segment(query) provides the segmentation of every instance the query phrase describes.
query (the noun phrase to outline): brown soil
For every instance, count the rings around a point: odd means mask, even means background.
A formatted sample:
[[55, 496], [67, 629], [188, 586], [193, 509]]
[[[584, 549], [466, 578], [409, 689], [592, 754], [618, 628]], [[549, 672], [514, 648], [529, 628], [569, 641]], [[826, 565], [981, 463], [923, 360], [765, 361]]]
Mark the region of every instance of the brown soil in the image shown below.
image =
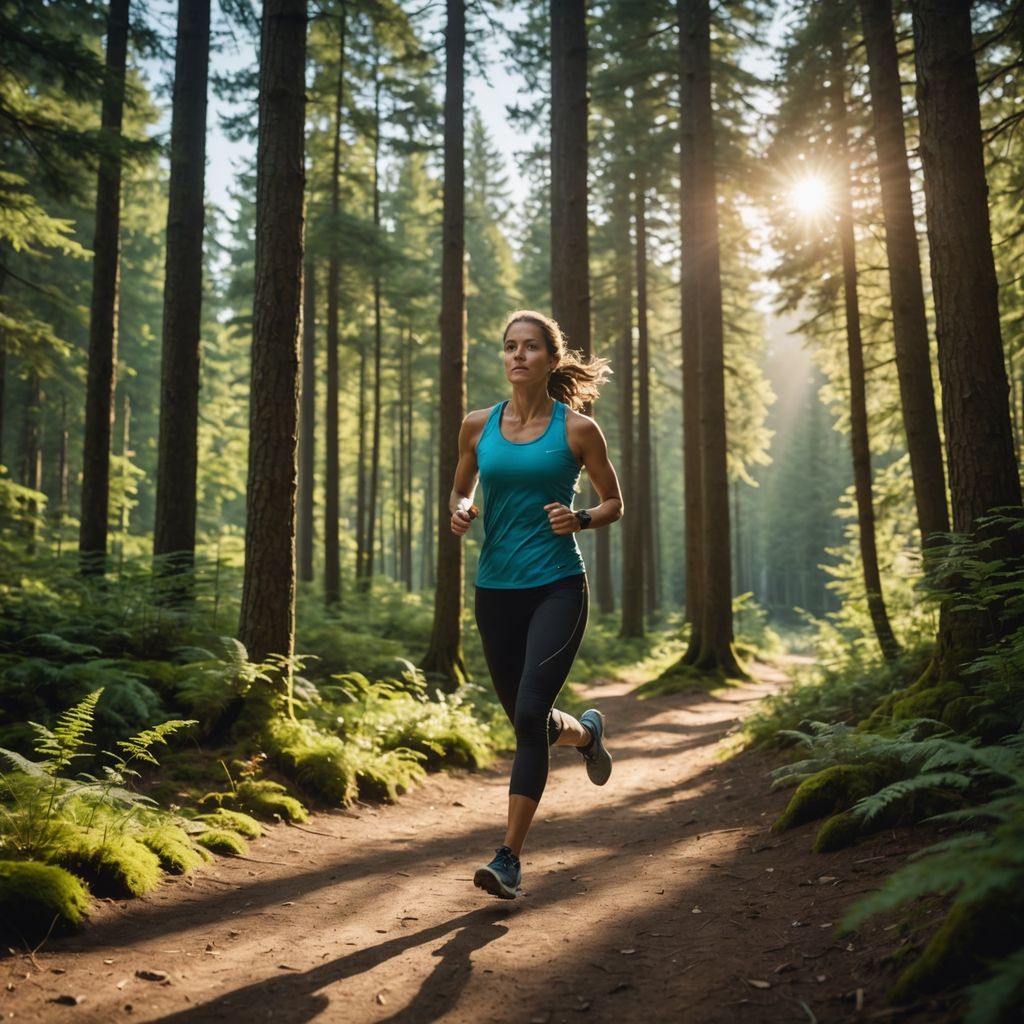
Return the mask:
[[[854, 898], [879, 886], [881, 879], [930, 835], [886, 832], [844, 852], [811, 854], [812, 826], [776, 836], [768, 827], [785, 805], [787, 793], [770, 793], [766, 773], [775, 761], [758, 753], [723, 760], [724, 737], [783, 676], [763, 668], [757, 682], [715, 694], [636, 701], [627, 683], [595, 684], [586, 692], [605, 712], [616, 769], [607, 787], [593, 788], [573, 750], [555, 750], [549, 785], [523, 861], [525, 895], [513, 902], [497, 900], [472, 887], [472, 874], [501, 840], [508, 764], [474, 775], [436, 775], [397, 805], [315, 815], [304, 828], [272, 827], [246, 860], [220, 858], [194, 878], [171, 879], [147, 899], [100, 903], [88, 928], [70, 938], [52, 939], [33, 957], [18, 953], [3, 961], [0, 1017], [19, 1021], [302, 1022], [580, 1022], [681, 1021], [700, 1023], [892, 1020], [883, 996], [895, 970], [885, 960], [900, 941], [895, 924], [876, 923], [854, 936], [838, 936], [834, 926]], [[920, 1006], [897, 1019], [934, 1022], [945, 1018], [934, 1006]]]

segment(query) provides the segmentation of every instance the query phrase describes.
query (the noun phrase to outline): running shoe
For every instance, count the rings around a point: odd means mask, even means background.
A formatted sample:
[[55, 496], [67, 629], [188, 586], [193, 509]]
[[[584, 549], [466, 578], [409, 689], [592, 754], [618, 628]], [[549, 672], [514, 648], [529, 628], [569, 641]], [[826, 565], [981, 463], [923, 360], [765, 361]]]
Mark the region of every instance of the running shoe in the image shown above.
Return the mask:
[[519, 858], [514, 855], [509, 847], [504, 846], [497, 848], [495, 858], [487, 865], [478, 869], [474, 876], [474, 885], [501, 899], [512, 899], [516, 898], [521, 880], [521, 867]]
[[593, 783], [600, 786], [606, 784], [612, 772], [612, 757], [605, 747], [603, 740], [604, 730], [604, 719], [602, 713], [595, 709], [589, 709], [582, 714], [580, 721], [593, 736], [592, 742], [585, 748], [577, 748], [584, 759], [588, 776]]

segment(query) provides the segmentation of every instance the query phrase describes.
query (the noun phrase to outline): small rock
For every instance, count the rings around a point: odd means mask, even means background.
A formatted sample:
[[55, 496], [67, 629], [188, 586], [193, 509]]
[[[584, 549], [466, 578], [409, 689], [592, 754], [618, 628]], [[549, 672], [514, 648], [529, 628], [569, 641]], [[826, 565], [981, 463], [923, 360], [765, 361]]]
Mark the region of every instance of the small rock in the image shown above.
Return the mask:
[[170, 980], [168, 973], [164, 971], [143, 969], [135, 972], [136, 977], [144, 980], [156, 982], [169, 982]]
[[60, 1005], [77, 1006], [83, 1003], [86, 998], [84, 995], [62, 995], [50, 999], [49, 1002]]

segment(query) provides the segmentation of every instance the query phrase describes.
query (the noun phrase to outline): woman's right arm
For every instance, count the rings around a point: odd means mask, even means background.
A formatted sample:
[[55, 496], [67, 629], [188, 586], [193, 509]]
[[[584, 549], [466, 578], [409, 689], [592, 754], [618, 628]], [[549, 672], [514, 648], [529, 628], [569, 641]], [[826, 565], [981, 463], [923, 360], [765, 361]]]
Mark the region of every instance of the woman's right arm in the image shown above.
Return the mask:
[[473, 499], [478, 480], [478, 467], [476, 453], [476, 445], [486, 421], [489, 410], [473, 411], [465, 418], [460, 428], [459, 441], [459, 459], [456, 469], [449, 501], [449, 510], [451, 514], [451, 532], [458, 536], [464, 535], [469, 529], [475, 515]]

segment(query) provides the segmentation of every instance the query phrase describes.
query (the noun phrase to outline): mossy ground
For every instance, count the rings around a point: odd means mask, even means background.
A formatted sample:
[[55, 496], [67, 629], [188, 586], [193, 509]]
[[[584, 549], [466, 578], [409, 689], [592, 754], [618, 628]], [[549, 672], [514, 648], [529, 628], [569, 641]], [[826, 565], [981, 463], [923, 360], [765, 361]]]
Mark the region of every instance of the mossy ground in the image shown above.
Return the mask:
[[851, 808], [857, 801], [874, 793], [891, 779], [890, 770], [884, 765], [877, 763], [864, 764], [845, 764], [833, 765], [820, 771], [801, 782], [795, 791], [786, 809], [773, 826], [774, 831], [783, 831], [828, 815], [836, 815]]
[[12, 939], [38, 940], [48, 933], [56, 918], [55, 931], [79, 926], [88, 912], [90, 901], [88, 891], [81, 879], [61, 867], [32, 861], [0, 861], [0, 934]]

